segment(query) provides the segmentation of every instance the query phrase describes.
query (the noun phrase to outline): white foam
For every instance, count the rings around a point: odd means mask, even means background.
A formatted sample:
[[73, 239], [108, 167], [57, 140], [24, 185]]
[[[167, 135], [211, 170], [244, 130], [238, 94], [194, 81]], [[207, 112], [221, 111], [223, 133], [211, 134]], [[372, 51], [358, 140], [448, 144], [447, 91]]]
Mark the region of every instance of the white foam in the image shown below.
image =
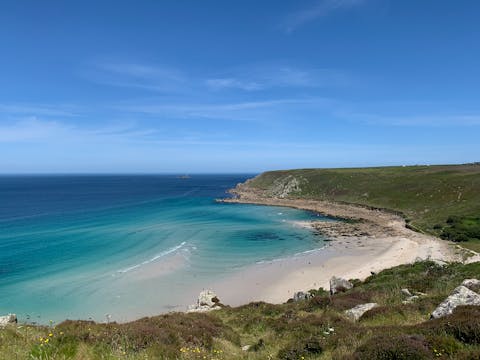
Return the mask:
[[166, 250], [161, 252], [150, 259], [142, 262], [143, 263], [137, 264], [132, 266], [118, 271], [120, 273], [125, 273], [138, 268], [144, 265], [148, 264], [168, 255], [173, 253], [179, 250], [186, 245], [186, 242], [182, 242], [182, 243], [178, 245]]

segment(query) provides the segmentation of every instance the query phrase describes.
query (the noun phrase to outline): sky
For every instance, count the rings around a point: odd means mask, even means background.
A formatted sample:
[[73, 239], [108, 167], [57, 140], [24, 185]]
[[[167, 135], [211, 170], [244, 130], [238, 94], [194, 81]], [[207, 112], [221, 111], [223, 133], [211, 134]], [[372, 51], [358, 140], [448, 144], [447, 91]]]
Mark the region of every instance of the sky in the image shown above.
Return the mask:
[[253, 173], [272, 169], [462, 163], [480, 161], [480, 2], [476, 0], [274, 0], [211, 1], [141, 0], [64, 1], [60, 0], [3, 0], [0, 4], [0, 173]]

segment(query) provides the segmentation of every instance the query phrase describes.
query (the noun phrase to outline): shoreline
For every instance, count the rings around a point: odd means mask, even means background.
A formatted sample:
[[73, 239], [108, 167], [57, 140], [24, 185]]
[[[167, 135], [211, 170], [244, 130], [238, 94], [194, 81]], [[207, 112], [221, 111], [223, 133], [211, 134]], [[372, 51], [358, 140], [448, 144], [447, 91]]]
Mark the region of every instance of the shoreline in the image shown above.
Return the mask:
[[313, 221], [296, 225], [311, 227], [329, 240], [327, 246], [310, 253], [250, 266], [226, 280], [209, 284], [210, 288], [214, 289], [225, 304], [235, 306], [254, 301], [263, 301], [276, 304], [286, 302], [296, 292], [320, 288], [329, 289], [329, 281], [332, 276], [363, 280], [373, 273], [392, 267], [427, 259], [444, 262], [461, 261], [461, 255], [454, 249], [454, 244], [427, 234], [419, 233], [407, 228], [405, 221], [401, 216], [393, 212], [340, 203], [314, 200], [275, 198], [267, 197], [238, 187], [231, 191], [237, 197], [218, 200], [223, 203], [253, 204], [271, 206], [282, 206], [311, 211], [327, 216], [348, 221]]

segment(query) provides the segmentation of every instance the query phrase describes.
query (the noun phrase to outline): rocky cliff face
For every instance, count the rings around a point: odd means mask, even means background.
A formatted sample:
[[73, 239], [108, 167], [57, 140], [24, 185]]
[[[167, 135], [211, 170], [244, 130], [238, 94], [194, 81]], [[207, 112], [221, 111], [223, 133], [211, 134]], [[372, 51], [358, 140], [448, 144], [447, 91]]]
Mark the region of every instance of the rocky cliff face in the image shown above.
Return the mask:
[[255, 180], [258, 178], [249, 179], [243, 183], [239, 183], [235, 188], [229, 191], [232, 194], [239, 198], [245, 199], [264, 198], [270, 198], [285, 199], [292, 195], [299, 194], [302, 190], [302, 186], [306, 184], [309, 181], [301, 176], [285, 175], [274, 180], [272, 184], [268, 188], [264, 189], [255, 185]]
[[285, 198], [292, 194], [301, 192], [301, 185], [308, 180], [302, 178], [298, 178], [292, 175], [286, 175], [288, 176], [281, 177], [275, 180], [271, 188], [266, 192], [270, 196], [280, 198]]

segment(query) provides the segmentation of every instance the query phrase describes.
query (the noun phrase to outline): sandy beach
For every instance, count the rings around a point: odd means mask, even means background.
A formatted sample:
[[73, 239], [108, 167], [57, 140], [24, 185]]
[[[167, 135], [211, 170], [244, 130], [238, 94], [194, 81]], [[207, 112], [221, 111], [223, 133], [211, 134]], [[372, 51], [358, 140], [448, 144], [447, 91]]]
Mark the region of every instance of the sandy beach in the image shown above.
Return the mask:
[[265, 197], [246, 191], [235, 191], [235, 198], [221, 200], [228, 203], [248, 203], [253, 204], [291, 207], [313, 211], [329, 216], [353, 221], [317, 221], [295, 224], [299, 226], [310, 226], [315, 231], [330, 240], [325, 248], [287, 258], [254, 265], [225, 280], [215, 283], [209, 284], [219, 295], [224, 303], [230, 305], [238, 305], [252, 301], [264, 301], [274, 303], [281, 303], [286, 301], [296, 292], [322, 287], [328, 289], [331, 276], [363, 280], [375, 272], [401, 264], [412, 263], [419, 259], [427, 259], [447, 261], [460, 261], [461, 257], [453, 244], [435, 237], [413, 231], [407, 228], [404, 219], [400, 216], [390, 212], [351, 205], [300, 199], [284, 199]]

